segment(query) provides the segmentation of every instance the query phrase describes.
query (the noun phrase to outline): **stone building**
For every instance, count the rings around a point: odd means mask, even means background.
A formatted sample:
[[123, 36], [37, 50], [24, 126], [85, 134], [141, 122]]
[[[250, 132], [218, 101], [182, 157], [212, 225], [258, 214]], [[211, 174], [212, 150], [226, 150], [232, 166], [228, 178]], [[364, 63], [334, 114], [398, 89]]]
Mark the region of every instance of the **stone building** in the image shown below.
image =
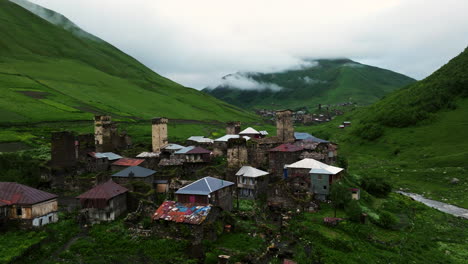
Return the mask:
[[269, 150], [269, 169], [271, 174], [275, 179], [279, 179], [283, 178], [284, 172], [284, 166], [298, 161], [302, 152], [303, 148], [299, 146], [291, 145], [293, 144], [286, 143]]
[[204, 163], [209, 162], [211, 161], [211, 157], [212, 151], [208, 150], [201, 147], [189, 146], [175, 152], [174, 155], [175, 159], [183, 160], [184, 163]]
[[9, 208], [7, 203], [0, 200], [0, 232], [4, 227], [5, 229], [8, 219], [8, 214]]
[[245, 138], [233, 138], [228, 140], [227, 147], [227, 159], [228, 167], [231, 168], [239, 168], [244, 165], [248, 163], [248, 154], [246, 140]]
[[57, 195], [46, 192], [24, 185], [12, 182], [0, 182], [0, 208], [3, 203], [3, 213], [5, 213], [5, 207], [8, 215], [4, 218], [14, 221], [18, 221], [22, 226], [29, 227], [40, 227], [49, 223], [58, 222], [58, 208]]
[[290, 143], [294, 142], [294, 133], [293, 122], [292, 113], [294, 113], [290, 110], [280, 110], [276, 112], [276, 118], [277, 136], [281, 142], [286, 143]]
[[89, 152], [87, 156], [86, 166], [86, 170], [89, 172], [100, 172], [105, 171], [110, 169], [110, 164], [122, 158], [121, 156], [111, 152], [107, 152], [103, 153], [99, 152]]
[[235, 121], [231, 122], [227, 122], [226, 125], [226, 134], [229, 135], [236, 135], [240, 133], [241, 129], [241, 122], [239, 121]]
[[51, 148], [51, 168], [67, 168], [74, 167], [77, 162], [77, 156], [75, 144], [75, 135], [71, 132], [66, 131], [62, 132], [56, 132], [52, 133]]
[[119, 134], [117, 127], [112, 120], [111, 116], [99, 115], [94, 116], [94, 122], [95, 132], [94, 134], [96, 150], [98, 152], [111, 152], [120, 149], [125, 149], [129, 147], [132, 143], [131, 138], [125, 131], [121, 134]]
[[248, 142], [250, 139], [250, 137], [244, 136], [228, 134], [214, 140], [213, 151], [213, 155], [216, 156], [226, 156], [227, 154], [227, 144], [228, 140], [232, 139], [245, 138]]
[[238, 133], [241, 136], [246, 136], [252, 138], [259, 138], [263, 137], [262, 133], [261, 133], [253, 128], [251, 127], [249, 127]]
[[138, 166], [131, 166], [116, 173], [112, 175], [112, 180], [118, 184], [124, 185], [132, 181], [139, 181], [144, 182], [150, 185], [151, 186], [153, 186], [154, 176], [156, 172], [156, 171]]
[[93, 152], [94, 152], [96, 148], [95, 143], [94, 136], [91, 132], [90, 134], [82, 134], [77, 136], [76, 139], [76, 143], [75, 145], [76, 149], [77, 157], [80, 162], [86, 162], [88, 154], [88, 153]]
[[206, 205], [210, 204], [214, 206], [218, 206], [224, 210], [229, 211], [233, 209], [232, 200], [232, 194], [234, 183], [227, 181], [211, 177], [205, 177], [186, 186], [181, 188], [177, 191], [175, 193], [178, 202], [186, 204], [190, 203], [191, 204]]
[[82, 208], [81, 213], [92, 223], [103, 221], [112, 221], [127, 211], [127, 197], [128, 189], [125, 188], [116, 183], [111, 180], [107, 181], [107, 182], [100, 184], [84, 193], [76, 197], [80, 202]]
[[167, 127], [168, 119], [163, 117], [159, 117], [161, 118], [153, 118], [152, 121], [152, 144], [153, 152], [160, 152], [162, 148], [168, 144], [168, 132]]
[[240, 198], [255, 199], [259, 196], [258, 195], [266, 193], [268, 182], [267, 175], [270, 173], [257, 169], [250, 166], [244, 166], [236, 173], [237, 179], [238, 194]]

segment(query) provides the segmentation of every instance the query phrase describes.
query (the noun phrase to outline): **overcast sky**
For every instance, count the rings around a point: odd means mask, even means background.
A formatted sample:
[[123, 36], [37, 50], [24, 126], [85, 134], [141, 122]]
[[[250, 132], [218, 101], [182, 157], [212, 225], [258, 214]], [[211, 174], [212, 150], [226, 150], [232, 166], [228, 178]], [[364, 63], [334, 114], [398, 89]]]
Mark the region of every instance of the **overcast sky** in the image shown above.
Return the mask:
[[217, 83], [222, 76], [239, 71], [268, 71], [284, 69], [297, 65], [301, 58], [326, 58], [347, 57], [363, 63], [393, 70], [417, 79], [422, 79], [437, 69], [468, 46], [468, 0], [235, 0], [72, 0], [31, 0], [36, 3], [65, 15], [83, 29], [107, 41], [140, 61], [156, 72], [189, 87], [200, 89]]

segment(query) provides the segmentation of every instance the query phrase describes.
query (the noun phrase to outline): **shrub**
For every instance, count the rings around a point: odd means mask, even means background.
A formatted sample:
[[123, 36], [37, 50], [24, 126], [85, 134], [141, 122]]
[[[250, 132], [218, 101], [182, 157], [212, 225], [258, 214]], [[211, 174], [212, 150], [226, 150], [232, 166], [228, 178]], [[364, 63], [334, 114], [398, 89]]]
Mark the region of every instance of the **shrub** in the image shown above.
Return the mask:
[[354, 200], [353, 200], [349, 202], [345, 209], [345, 211], [350, 221], [357, 222], [361, 221], [360, 220], [361, 215], [363, 212], [363, 211], [358, 201]]
[[354, 129], [352, 132], [355, 135], [361, 138], [366, 140], [373, 141], [379, 138], [383, 135], [384, 131], [384, 130], [381, 125], [374, 123], [367, 123], [363, 124], [358, 124]]
[[380, 214], [379, 220], [378, 220], [377, 224], [382, 227], [387, 229], [391, 229], [395, 226], [398, 221], [396, 217], [391, 213], [387, 211], [382, 211]]
[[382, 177], [367, 177], [362, 179], [361, 183], [361, 187], [371, 194], [378, 197], [385, 197], [391, 192], [392, 188], [390, 182], [386, 179]]

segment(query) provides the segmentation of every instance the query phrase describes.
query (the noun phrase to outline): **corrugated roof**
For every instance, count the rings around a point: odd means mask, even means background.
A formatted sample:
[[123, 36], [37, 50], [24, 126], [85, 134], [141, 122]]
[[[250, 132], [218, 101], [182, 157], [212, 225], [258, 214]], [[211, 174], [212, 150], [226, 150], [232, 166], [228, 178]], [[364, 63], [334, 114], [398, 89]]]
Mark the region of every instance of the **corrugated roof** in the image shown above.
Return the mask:
[[33, 188], [28, 186], [13, 182], [0, 182], [0, 200], [5, 204], [11, 204], [30, 205], [42, 202], [53, 199], [58, 197], [57, 195], [53, 194]]
[[294, 136], [296, 140], [305, 140], [320, 143], [328, 143], [330, 142], [316, 137], [308, 133], [300, 132], [294, 132]]
[[185, 153], [188, 154], [209, 154], [212, 152], [201, 147], [196, 147], [192, 149]]
[[91, 155], [92, 157], [99, 158], [107, 158], [109, 161], [121, 159], [122, 158], [121, 156], [111, 152], [99, 153], [101, 152], [91, 152], [87, 154]]
[[263, 130], [258, 132], [260, 133], [260, 134], [264, 136], [268, 135], [269, 133], [267, 131]]
[[234, 184], [233, 182], [223, 180], [211, 177], [208, 176], [198, 180], [182, 188], [175, 192], [177, 194], [187, 194], [204, 195], [208, 195], [220, 189], [230, 186]]
[[303, 148], [299, 146], [297, 146], [287, 143], [283, 144], [282, 144], [274, 148], [269, 150], [269, 151], [274, 152], [294, 152], [303, 150]]
[[168, 150], [179, 150], [184, 148], [184, 146], [172, 143], [170, 144], [169, 144], [164, 147], [163, 148], [163, 149]]
[[144, 162], [144, 159], [138, 159], [126, 158], [122, 158], [112, 163], [112, 165], [121, 166], [137, 166]]
[[253, 177], [258, 177], [268, 175], [269, 173], [265, 171], [260, 170], [250, 166], [243, 166], [236, 174], [236, 176]]
[[143, 152], [139, 154], [135, 157], [140, 158], [152, 158], [159, 157], [160, 153], [158, 152]]
[[249, 127], [243, 130], [244, 131], [239, 132], [239, 135], [257, 134], [259, 134], [261, 133], [251, 127]]
[[192, 136], [187, 139], [187, 140], [196, 142], [201, 143], [213, 143], [213, 140], [209, 138], [207, 138], [203, 136]]
[[127, 189], [116, 183], [111, 180], [96, 186], [95, 187], [80, 195], [75, 198], [82, 199], [101, 199], [108, 200], [123, 193], [128, 192], [128, 189]]
[[[234, 135], [228, 134], [224, 136], [214, 140], [216, 142], [226, 142], [230, 139], [234, 138], [238, 138], [242, 137], [238, 135]], [[247, 136], [242, 136], [243, 139], [244, 137], [247, 141], [251, 138]]]
[[130, 174], [133, 173], [133, 177], [147, 177], [152, 175], [157, 172], [156, 171], [138, 166], [133, 166], [126, 168], [123, 170], [116, 173], [111, 176], [114, 177], [130, 177]]
[[310, 173], [319, 174], [331, 174], [333, 175], [338, 173], [342, 171], [344, 169], [337, 167], [331, 166], [316, 160], [307, 158], [286, 166], [288, 168], [297, 168], [310, 169]]
[[154, 212], [152, 219], [155, 220], [163, 220], [176, 222], [180, 223], [197, 224], [201, 224], [207, 217], [211, 209], [211, 205], [199, 206], [192, 204], [185, 204], [177, 203], [173, 201], [166, 201]]
[[196, 148], [195, 147], [195, 146], [187, 146], [189, 147], [185, 147], [173, 153], [176, 154], [185, 154], [191, 150]]

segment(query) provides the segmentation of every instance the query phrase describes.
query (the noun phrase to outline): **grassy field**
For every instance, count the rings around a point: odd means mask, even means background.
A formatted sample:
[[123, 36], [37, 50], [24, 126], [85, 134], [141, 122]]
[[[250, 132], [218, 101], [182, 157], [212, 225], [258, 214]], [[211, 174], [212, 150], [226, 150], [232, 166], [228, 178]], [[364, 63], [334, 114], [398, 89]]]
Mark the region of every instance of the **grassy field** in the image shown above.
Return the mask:
[[[232, 120], [253, 121], [258, 120], [255, 116], [198, 91], [180, 85], [155, 73], [134, 59], [107, 43], [97, 38], [74, 33], [64, 29], [63, 24], [72, 23], [62, 16], [62, 26], [53, 25], [7, 0], [0, 0], [0, 30], [2, 34], [0, 41], [0, 124], [11, 123], [23, 123], [49, 121], [90, 120], [95, 113], [106, 113], [122, 120], [149, 119], [156, 116], [183, 119], [228, 121]], [[51, 16], [61, 16], [52, 11], [44, 10]]]

